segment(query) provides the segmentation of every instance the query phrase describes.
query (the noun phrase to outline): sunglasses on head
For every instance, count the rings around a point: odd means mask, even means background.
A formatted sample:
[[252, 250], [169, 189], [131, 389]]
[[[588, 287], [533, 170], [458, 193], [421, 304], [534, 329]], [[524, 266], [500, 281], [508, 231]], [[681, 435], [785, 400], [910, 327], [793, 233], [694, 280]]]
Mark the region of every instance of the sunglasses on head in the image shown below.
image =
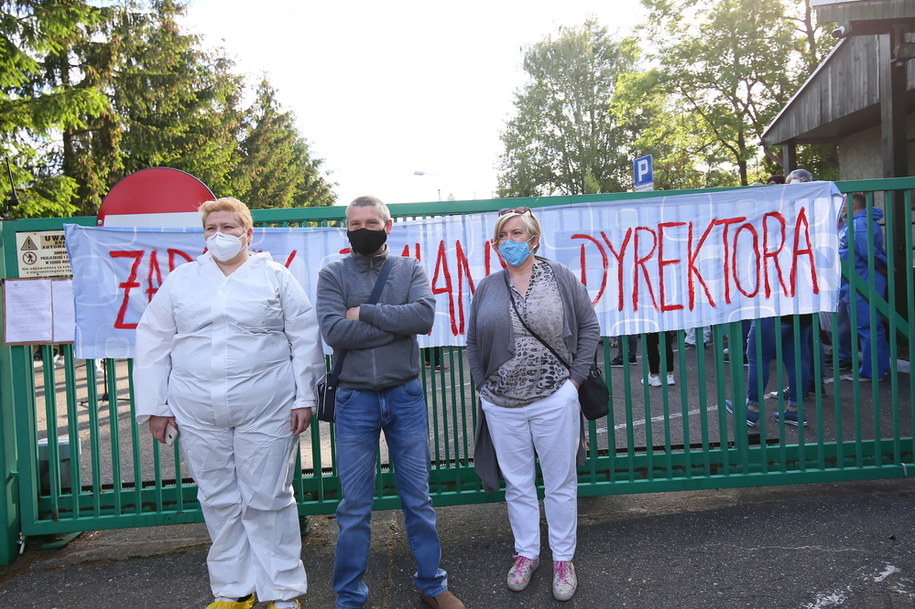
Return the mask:
[[512, 213], [518, 214], [531, 213], [533, 216], [531, 208], [527, 207], [517, 207], [515, 208], [504, 208], [499, 210], [498, 215], [501, 216]]

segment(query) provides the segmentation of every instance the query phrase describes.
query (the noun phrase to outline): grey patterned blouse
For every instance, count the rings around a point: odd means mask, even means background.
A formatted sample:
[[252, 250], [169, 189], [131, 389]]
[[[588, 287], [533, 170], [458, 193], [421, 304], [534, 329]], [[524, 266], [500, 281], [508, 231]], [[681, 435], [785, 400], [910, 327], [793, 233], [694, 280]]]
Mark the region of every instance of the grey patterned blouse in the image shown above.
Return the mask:
[[[523, 326], [510, 302], [509, 311], [515, 344], [515, 354], [487, 379], [480, 389], [480, 397], [495, 405], [512, 408], [524, 406], [555, 393], [569, 377], [569, 370]], [[558, 284], [551, 268], [546, 262], [538, 260], [534, 264], [527, 294], [523, 296], [510, 284], [511, 294], [524, 321], [534, 331], [568, 362], [572, 357], [562, 337], [562, 324], [563, 308]]]

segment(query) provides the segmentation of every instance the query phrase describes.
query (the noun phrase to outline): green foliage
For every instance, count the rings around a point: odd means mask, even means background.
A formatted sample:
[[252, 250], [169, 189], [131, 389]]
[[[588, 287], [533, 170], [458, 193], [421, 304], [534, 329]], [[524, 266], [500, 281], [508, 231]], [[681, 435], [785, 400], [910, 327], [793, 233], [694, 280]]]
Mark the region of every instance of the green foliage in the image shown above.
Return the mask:
[[759, 141], [766, 127], [819, 62], [827, 43], [811, 24], [809, 1], [767, 0], [641, 0], [650, 13], [646, 31], [654, 49], [652, 57], [660, 66], [661, 75], [658, 84], [668, 96], [667, 107], [672, 113], [687, 117], [694, 126], [694, 136], [707, 142], [718, 158], [712, 164], [729, 173], [728, 165], [736, 170], [736, 183], [749, 184], [751, 169], [759, 160]]
[[[70, 82], [78, 67], [70, 64], [70, 49], [77, 41], [89, 39], [103, 18], [100, 10], [78, 0], [47, 2], [39, 0], [0, 1], [0, 156], [11, 161], [21, 200], [20, 206], [12, 210], [14, 217], [72, 214], [76, 210], [77, 182], [62, 175], [63, 150], [53, 144], [61, 132], [83, 129], [87, 126], [86, 117], [104, 112], [109, 108], [108, 99], [95, 83], [88, 79]], [[5, 178], [0, 187], [0, 195], [5, 199], [9, 194], [9, 186]]]
[[632, 40], [614, 41], [609, 37], [606, 29], [589, 20], [580, 28], [560, 29], [556, 38], [549, 37], [527, 50], [523, 66], [531, 81], [516, 94], [514, 115], [501, 136], [504, 148], [500, 163], [499, 196], [534, 196], [619, 191], [626, 179], [630, 158], [621, 130], [610, 111], [611, 102], [617, 78], [629, 69], [636, 59], [636, 47]]
[[332, 205], [335, 200], [331, 187], [320, 174], [320, 161], [310, 155], [307, 143], [295, 128], [295, 116], [290, 112], [282, 112], [276, 97], [276, 92], [267, 81], [262, 81], [258, 89], [257, 101], [247, 114], [246, 134], [241, 144], [242, 161], [239, 167], [239, 182], [245, 184], [243, 199], [253, 208], [275, 208]]
[[[289, 145], [259, 155], [273, 176], [287, 176], [288, 185], [277, 199], [275, 185], [258, 184], [273, 207], [334, 203], [332, 188], [320, 173], [321, 160], [313, 158], [291, 115], [283, 115], [279, 125], [262, 122], [261, 107], [241, 108], [246, 83], [222, 52], [203, 50], [198, 39], [183, 32], [177, 20], [185, 9], [174, 0], [124, 0], [100, 6], [79, 0], [0, 0], [0, 156], [12, 159], [16, 185], [22, 204], [14, 210], [14, 217], [94, 215], [108, 191], [122, 177], [147, 167], [166, 166], [183, 170], [199, 178], [219, 196], [252, 193], [251, 147], [258, 138], [263, 146], [270, 146], [271, 129], [283, 130]], [[8, 195], [9, 185], [2, 184], [0, 196]]]

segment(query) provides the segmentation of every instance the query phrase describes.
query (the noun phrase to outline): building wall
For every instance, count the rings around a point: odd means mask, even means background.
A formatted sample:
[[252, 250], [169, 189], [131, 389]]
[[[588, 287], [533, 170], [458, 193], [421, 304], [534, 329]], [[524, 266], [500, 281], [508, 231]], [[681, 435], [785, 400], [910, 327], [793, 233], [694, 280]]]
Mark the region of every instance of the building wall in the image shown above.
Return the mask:
[[[838, 152], [840, 176], [842, 180], [883, 178], [883, 170], [881, 136], [880, 126], [876, 126], [856, 133], [839, 140], [838, 145]], [[915, 143], [912, 138], [915, 134], [915, 115], [908, 115], [907, 130], [909, 134], [908, 141], [908, 175], [915, 175]]]

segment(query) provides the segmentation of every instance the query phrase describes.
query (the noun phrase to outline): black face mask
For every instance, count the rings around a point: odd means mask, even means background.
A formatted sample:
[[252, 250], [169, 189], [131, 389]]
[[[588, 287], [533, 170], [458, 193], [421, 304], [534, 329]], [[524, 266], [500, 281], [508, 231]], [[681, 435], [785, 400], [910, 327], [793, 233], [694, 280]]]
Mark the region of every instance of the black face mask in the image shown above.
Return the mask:
[[372, 230], [364, 228], [355, 230], [347, 231], [347, 237], [353, 250], [357, 253], [364, 256], [370, 256], [376, 253], [386, 242], [387, 234], [386, 230]]

